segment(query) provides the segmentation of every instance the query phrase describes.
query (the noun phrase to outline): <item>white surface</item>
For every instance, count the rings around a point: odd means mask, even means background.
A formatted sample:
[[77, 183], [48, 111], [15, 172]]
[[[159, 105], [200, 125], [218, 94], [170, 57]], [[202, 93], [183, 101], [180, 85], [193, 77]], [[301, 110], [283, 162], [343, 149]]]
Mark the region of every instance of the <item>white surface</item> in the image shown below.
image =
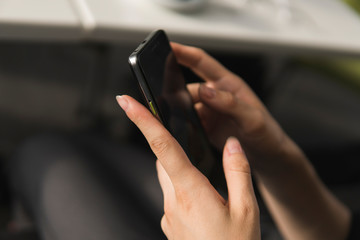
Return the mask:
[[292, 17], [286, 24], [278, 24], [276, 14], [272, 6], [268, 4], [269, 0], [249, 0], [253, 4], [248, 4], [242, 10], [235, 0], [211, 0], [207, 7], [202, 11], [189, 14], [184, 14], [170, 10], [156, 4], [151, 0], [85, 0], [96, 24], [90, 33], [89, 37], [94, 40], [113, 41], [139, 41], [152, 30], [160, 28], [166, 30], [172, 40], [179, 41], [200, 46], [233, 51], [250, 49], [251, 50], [264, 50], [293, 52], [321, 52], [347, 54], [360, 56], [360, 18], [353, 11], [338, 0], [290, 0]]
[[93, 17], [93, 15], [87, 4], [86, 0], [68, 0], [72, 2], [72, 6], [74, 7], [75, 12], [77, 12], [79, 17], [80, 22], [84, 30], [84, 32], [88, 32], [86, 33], [92, 32], [96, 25], [95, 20]]
[[208, 0], [152, 0], [157, 2], [156, 3], [168, 8], [181, 11], [194, 11], [199, 9], [203, 7], [204, 5]]
[[83, 29], [80, 24], [80, 17], [78, 17], [70, 0], [0, 0], [0, 39], [30, 40], [33, 39], [37, 40], [41, 39], [62, 40], [71, 40], [80, 38], [83, 32]]
[[160, 28], [166, 30], [172, 40], [199, 46], [230, 51], [282, 51], [286, 53], [316, 53], [320, 52], [346, 54], [360, 56], [360, 17], [338, 0], [290, 0], [292, 17], [284, 24], [278, 24], [276, 10], [268, 3], [275, 0], [249, 0], [250, 4], [242, 8], [240, 3], [246, 0], [209, 0], [209, 4], [201, 11], [186, 14], [173, 11], [156, 4], [154, 0], [0, 0], [0, 39], [33, 40], [82, 40], [128, 42], [137, 43], [151, 31]]

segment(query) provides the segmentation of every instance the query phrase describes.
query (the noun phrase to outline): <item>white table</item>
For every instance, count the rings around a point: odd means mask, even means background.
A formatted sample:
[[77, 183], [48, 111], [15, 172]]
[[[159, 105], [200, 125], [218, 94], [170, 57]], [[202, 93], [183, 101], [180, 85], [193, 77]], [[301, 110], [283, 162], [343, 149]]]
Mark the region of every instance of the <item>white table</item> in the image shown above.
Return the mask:
[[22, 40], [68, 41], [75, 41], [84, 37], [84, 28], [81, 23], [81, 19], [76, 11], [72, 1], [66, 0], [0, 0], [0, 40]]
[[[294, 17], [288, 24], [277, 25], [271, 12], [262, 10], [254, 7], [241, 10], [233, 6], [233, 2], [239, 0], [210, 0], [210, 4], [202, 11], [190, 14], [183, 14], [169, 10], [158, 5], [151, 0], [0, 0], [0, 39], [21, 40], [74, 41], [116, 42], [121, 43], [128, 42], [137, 43], [152, 30], [161, 28], [166, 30], [172, 40], [194, 45], [220, 50], [233, 51], [263, 51], [293, 53], [319, 53], [340, 54], [360, 56], [360, 17], [338, 0], [292, 0]], [[255, 2], [264, 0], [249, 0]]]
[[169, 10], [158, 5], [151, 0], [85, 0], [87, 16], [90, 26], [87, 38], [94, 41], [139, 42], [146, 34], [155, 29], [165, 29], [172, 40], [215, 49], [233, 51], [271, 51], [291, 53], [322, 53], [353, 55], [360, 56], [360, 20], [359, 16], [339, 0], [292, 0], [293, 17], [287, 24], [277, 25], [271, 12], [260, 8], [259, 0], [255, 6], [241, 11], [232, 6], [231, 0], [212, 0], [207, 8], [200, 12], [189, 14], [183, 14]]

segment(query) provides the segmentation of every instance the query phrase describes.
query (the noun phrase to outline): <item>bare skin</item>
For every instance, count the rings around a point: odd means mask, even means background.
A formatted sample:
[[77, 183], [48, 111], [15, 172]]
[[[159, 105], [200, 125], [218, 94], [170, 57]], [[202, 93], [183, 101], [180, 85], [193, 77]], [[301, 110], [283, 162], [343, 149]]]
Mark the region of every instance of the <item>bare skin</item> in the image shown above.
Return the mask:
[[223, 165], [229, 191], [229, 198], [226, 202], [212, 186], [206, 177], [199, 172], [191, 163], [179, 144], [163, 126], [145, 107], [129, 96], [120, 96], [116, 98], [127, 115], [143, 133], [154, 153], [158, 158], [157, 167], [160, 184], [164, 195], [164, 215], [161, 222], [161, 226], [168, 239], [178, 239], [185, 240], [202, 239], [206, 240], [219, 239], [260, 240], [259, 214], [257, 204], [253, 189], [249, 164], [238, 140], [232, 137], [227, 140], [224, 150], [223, 159]]
[[345, 239], [348, 233], [350, 224], [350, 210], [336, 199], [322, 183], [314, 171], [310, 163], [299, 147], [290, 139], [273, 118], [255, 94], [241, 78], [226, 69], [214, 59], [200, 49], [173, 43], [172, 47], [179, 63], [189, 68], [205, 81], [204, 82], [189, 85], [193, 100], [211, 141], [220, 149], [228, 136], [233, 135], [239, 139], [249, 160], [255, 175], [260, 190], [281, 232], [286, 239], [329, 239], [340, 240]]
[[[195, 72], [205, 82], [192, 84], [188, 86], [196, 108], [212, 143], [219, 149], [224, 149], [223, 162], [230, 197], [226, 202], [215, 190], [208, 181], [190, 162], [177, 142], [151, 114], [146, 108], [128, 96], [118, 97], [118, 102], [128, 116], [141, 130], [158, 158], [157, 169], [165, 200], [164, 204], [165, 212], [161, 225], [166, 236], [171, 239], [260, 239], [258, 208], [252, 189], [249, 163], [256, 178], [258, 186], [277, 225], [285, 238], [293, 240], [310, 240], [314, 239], [341, 240], [345, 239], [348, 233], [351, 219], [349, 209], [336, 199], [320, 180], [301, 149], [288, 137], [255, 94], [242, 79], [226, 69], [219, 63], [200, 49], [172, 43], [173, 50], [179, 63]], [[236, 139], [240, 139], [241, 144]]]

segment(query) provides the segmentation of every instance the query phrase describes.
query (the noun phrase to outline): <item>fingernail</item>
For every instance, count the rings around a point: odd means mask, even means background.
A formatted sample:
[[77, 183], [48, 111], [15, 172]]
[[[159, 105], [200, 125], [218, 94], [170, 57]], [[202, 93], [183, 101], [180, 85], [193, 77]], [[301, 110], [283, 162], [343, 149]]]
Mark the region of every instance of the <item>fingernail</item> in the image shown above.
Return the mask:
[[216, 94], [216, 91], [213, 89], [209, 87], [204, 84], [202, 84], [203, 91], [203, 95], [204, 93], [205, 97], [210, 98], [214, 98]]
[[116, 99], [121, 108], [126, 112], [127, 109], [129, 104], [128, 103], [128, 102], [123, 96], [119, 95], [115, 97], [117, 98]]
[[243, 152], [243, 150], [238, 140], [236, 139], [238, 138], [233, 137], [229, 137], [227, 141], [227, 147], [228, 151], [230, 154], [241, 153]]

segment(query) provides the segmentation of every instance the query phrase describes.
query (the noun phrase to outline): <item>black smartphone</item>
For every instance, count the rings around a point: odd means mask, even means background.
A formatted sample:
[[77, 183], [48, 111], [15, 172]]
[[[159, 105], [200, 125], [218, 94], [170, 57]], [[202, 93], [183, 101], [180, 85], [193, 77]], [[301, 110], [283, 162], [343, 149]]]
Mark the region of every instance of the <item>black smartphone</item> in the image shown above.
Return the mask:
[[173, 53], [167, 37], [163, 30], [158, 30], [150, 34], [136, 49], [129, 57], [129, 63], [133, 73], [138, 82], [150, 110], [175, 138], [180, 144], [193, 164], [206, 176], [211, 179], [219, 164], [211, 147], [193, 105], [191, 96], [186, 87], [186, 82], [181, 68], [178, 63]]

